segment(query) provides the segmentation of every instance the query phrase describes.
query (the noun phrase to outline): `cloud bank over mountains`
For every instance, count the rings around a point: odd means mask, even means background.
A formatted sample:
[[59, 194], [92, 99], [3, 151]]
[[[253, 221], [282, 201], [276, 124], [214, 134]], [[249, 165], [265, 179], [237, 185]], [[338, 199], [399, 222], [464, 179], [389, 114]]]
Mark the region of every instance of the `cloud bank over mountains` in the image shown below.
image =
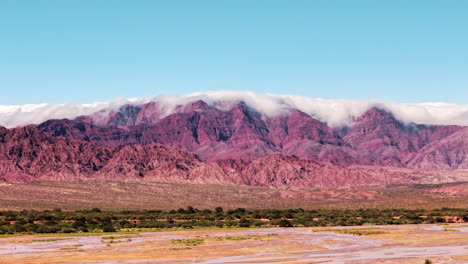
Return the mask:
[[327, 99], [313, 98], [297, 95], [285, 95], [263, 94], [247, 91], [209, 91], [205, 92], [197, 92], [186, 95], [164, 95], [148, 98], [140, 98], [120, 99], [110, 102], [99, 102], [88, 104], [42, 104], [20, 105], [0, 105], [0, 126], [4, 126], [9, 128], [31, 124], [37, 124], [52, 119], [60, 119], [64, 118], [71, 119], [81, 115], [88, 115], [101, 110], [115, 110], [126, 104], [137, 105], [150, 102], [157, 102], [163, 116], [168, 115], [177, 111], [177, 106], [201, 100], [222, 110], [228, 110], [238, 103], [243, 102], [265, 116], [272, 116], [284, 114], [291, 109], [297, 109], [334, 127], [343, 126], [349, 124], [351, 120], [373, 107], [377, 107], [393, 113], [396, 118], [405, 123], [431, 124], [438, 125], [459, 125], [468, 126], [468, 105], [458, 105], [438, 102], [418, 103], [411, 104], [376, 101], [337, 99]]

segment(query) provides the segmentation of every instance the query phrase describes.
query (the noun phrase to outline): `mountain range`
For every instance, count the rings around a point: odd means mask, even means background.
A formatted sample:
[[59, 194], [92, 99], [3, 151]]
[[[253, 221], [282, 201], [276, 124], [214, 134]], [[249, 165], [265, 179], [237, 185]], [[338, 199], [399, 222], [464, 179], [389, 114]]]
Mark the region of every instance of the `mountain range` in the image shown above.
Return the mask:
[[0, 180], [8, 182], [27, 182], [39, 180], [71, 181], [93, 179], [119, 181], [179, 182], [266, 186], [285, 188], [399, 184], [425, 183], [468, 180], [464, 169], [468, 169], [468, 127], [451, 125], [428, 125], [401, 122], [390, 112], [378, 107], [372, 107], [346, 125], [333, 127], [308, 114], [293, 108], [273, 116], [269, 116], [257, 111], [255, 105], [249, 105], [242, 101], [225, 110], [201, 100], [178, 105], [169, 115], [157, 101], [136, 105], [125, 105], [116, 110], [104, 110], [71, 119], [53, 119], [39, 124], [13, 128], [0, 128]]

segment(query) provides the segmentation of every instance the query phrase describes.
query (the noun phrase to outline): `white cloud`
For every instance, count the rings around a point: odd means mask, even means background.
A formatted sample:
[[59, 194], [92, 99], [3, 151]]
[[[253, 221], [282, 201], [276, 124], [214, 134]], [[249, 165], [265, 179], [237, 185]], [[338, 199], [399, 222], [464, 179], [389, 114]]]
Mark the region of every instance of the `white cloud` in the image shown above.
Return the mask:
[[81, 115], [88, 115], [104, 109], [115, 110], [125, 104], [138, 104], [156, 101], [161, 105], [164, 115], [168, 115], [174, 112], [177, 106], [198, 100], [202, 100], [220, 109], [227, 110], [236, 104], [242, 101], [259, 112], [266, 116], [273, 116], [283, 113], [289, 109], [298, 109], [322, 121], [326, 122], [331, 126], [340, 126], [348, 124], [352, 118], [360, 115], [373, 106], [377, 106], [393, 113], [396, 118], [406, 123], [413, 122], [423, 124], [456, 125], [468, 126], [468, 105], [458, 105], [446, 103], [434, 102], [409, 104], [374, 101], [338, 99], [324, 99], [293, 95], [285, 95], [263, 94], [247, 91], [209, 91], [207, 92], [198, 92], [187, 95], [164, 95], [151, 98], [144, 98], [120, 99], [110, 102], [100, 102], [89, 104], [48, 104], [26, 105], [0, 105], [0, 125], [7, 127], [13, 127], [31, 124], [38, 124], [47, 120], [66, 118], [71, 119]]

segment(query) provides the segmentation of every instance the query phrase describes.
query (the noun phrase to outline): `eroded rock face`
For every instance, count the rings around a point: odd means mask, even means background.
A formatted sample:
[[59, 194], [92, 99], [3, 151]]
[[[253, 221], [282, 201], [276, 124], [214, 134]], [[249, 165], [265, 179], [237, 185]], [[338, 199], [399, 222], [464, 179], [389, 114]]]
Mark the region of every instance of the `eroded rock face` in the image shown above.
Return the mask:
[[10, 129], [0, 128], [0, 180], [11, 182], [25, 182], [37, 180], [72, 181], [76, 180], [99, 179], [123, 181], [128, 180], [139, 180], [165, 182], [175, 182], [214, 183], [233, 184], [238, 182], [225, 180], [223, 175], [228, 175], [221, 167], [215, 164], [207, 164], [203, 162], [194, 154], [176, 149], [169, 149], [160, 145], [152, 145], [144, 146], [138, 145], [113, 148], [98, 146], [89, 142], [54, 136], [48, 133], [32, 127]]
[[42, 132], [36, 128], [29, 126], [27, 127], [18, 128], [7, 130], [3, 130], [0, 136], [0, 159], [2, 163], [0, 176], [9, 179], [17, 179], [18, 181], [36, 179], [46, 179], [60, 180], [77, 179], [85, 177], [103, 168], [113, 154], [110, 149], [96, 146], [88, 142], [75, 140], [61, 137], [55, 137], [47, 133]]
[[168, 116], [165, 109], [155, 103], [123, 107], [117, 111], [101, 111], [89, 116], [82, 116], [73, 120], [48, 120], [35, 128], [31, 126], [11, 129], [0, 128], [0, 179], [12, 182], [21, 182], [39, 180], [55, 180], [64, 181], [94, 179], [128, 181], [183, 182], [267, 186], [282, 188], [324, 187], [425, 182], [431, 181], [443, 182], [445, 175], [435, 173], [419, 173], [417, 178], [414, 169], [449, 170], [468, 168], [468, 128], [453, 126], [430, 126], [414, 124], [404, 124], [384, 110], [373, 108], [354, 120], [348, 128], [334, 128], [300, 111], [293, 109], [274, 117], [263, 116], [244, 103], [240, 103], [229, 110], [222, 111], [201, 101], [179, 106]]
[[[247, 161], [239, 159], [205, 162], [201, 160], [194, 154], [177, 149], [154, 144], [145, 146], [137, 145], [129, 145], [115, 148], [98, 146], [89, 142], [76, 140], [63, 137], [57, 137], [33, 127], [9, 129], [0, 128], [0, 176], [3, 181], [18, 182], [41, 180], [67, 181], [91, 179], [96, 179], [122, 181], [134, 180], [138, 181], [207, 183], [226, 184], [242, 184], [262, 186], [285, 187], [296, 187], [352, 185], [354, 175], [366, 174], [360, 170], [356, 174], [355, 169], [351, 170], [346, 168], [331, 168], [314, 162], [302, 160], [296, 157], [288, 157], [281, 155], [269, 155], [253, 161]], [[382, 182], [369, 178], [365, 183], [372, 184]], [[364, 184], [360, 180], [355, 184]]]
[[468, 128], [464, 128], [446, 137], [428, 144], [420, 150], [417, 154], [412, 157], [408, 163], [408, 167], [417, 168], [425, 168], [442, 170], [459, 169], [464, 169], [468, 168]]
[[[135, 181], [207, 184], [267, 186], [281, 188], [332, 187], [366, 185], [404, 184], [468, 180], [465, 173], [459, 173], [449, 179], [444, 173], [420, 172], [414, 170], [372, 166], [353, 166], [345, 167], [321, 163], [302, 159], [296, 156], [287, 156], [280, 154], [267, 154], [255, 159], [239, 157], [219, 160], [203, 161], [195, 154], [175, 148], [169, 148], [160, 144], [141, 145], [137, 144], [114, 147], [99, 146], [91, 142], [53, 135], [31, 126], [19, 128], [7, 129], [0, 127], [0, 180], [10, 182], [27, 182], [39, 180], [65, 181], [88, 180]], [[461, 167], [466, 166], [465, 153], [466, 144], [462, 145], [458, 142], [466, 140], [467, 130], [463, 129], [442, 140], [438, 141], [423, 148], [422, 152], [412, 158], [409, 166], [418, 168], [415, 164], [428, 164], [445, 166], [447, 159], [442, 158], [450, 156], [449, 164]], [[434, 152], [433, 148], [439, 150]]]
[[[31, 126], [11, 129], [0, 127], [0, 180], [12, 182], [26, 182], [38, 180], [70, 181], [91, 179], [119, 181], [143, 181], [185, 183], [205, 183], [266, 186], [281, 188], [325, 187], [406, 183], [427, 183], [459, 180], [465, 173], [457, 173], [449, 177], [441, 171], [468, 168], [468, 128], [456, 126], [432, 126], [413, 124], [404, 124], [396, 119], [392, 114], [374, 107], [354, 120], [349, 127], [334, 128], [298, 110], [290, 109], [277, 116], [269, 117], [263, 116], [242, 102], [227, 110], [220, 110], [200, 100], [174, 108], [169, 115], [161, 105], [150, 103], [137, 106], [125, 106], [117, 111], [104, 110], [89, 116], [82, 116], [72, 120], [50, 120], [35, 127]], [[422, 172], [417, 170], [434, 170], [429, 172]]]
[[248, 185], [261, 186], [270, 186], [280, 188], [291, 187], [295, 188], [314, 187], [338, 187], [351, 186], [374, 185], [401, 184], [407, 184], [416, 183], [420, 181], [419, 177], [413, 178], [410, 171], [394, 170], [376, 167], [343, 167], [324, 165], [319, 164], [311, 161], [301, 160], [297, 157], [278, 155], [269, 155], [251, 162], [241, 173], [245, 178]]
[[[463, 128], [458, 126], [432, 126], [413, 124], [404, 124], [396, 119], [392, 114], [377, 108], [372, 108], [358, 118], [348, 127], [334, 128], [298, 110], [291, 109], [278, 116], [270, 117], [263, 116], [244, 103], [240, 103], [229, 110], [222, 111], [200, 100], [189, 104], [177, 106], [169, 116], [163, 107], [154, 102], [136, 106], [125, 106], [117, 111], [101, 111], [89, 116], [83, 116], [73, 120], [51, 120], [40, 124], [38, 128], [55, 136], [61, 136], [94, 143], [100, 146], [115, 147], [139, 144], [143, 145], [160, 144], [172, 148], [176, 148], [194, 153], [202, 160], [216, 160], [235, 159], [252, 160], [273, 154], [294, 155], [302, 159], [331, 165], [346, 166], [359, 165], [449, 169], [468, 168], [464, 163], [439, 160], [436, 166], [420, 156], [429, 151], [429, 145], [440, 146], [444, 143], [438, 143]], [[463, 140], [462, 136], [453, 141]]]

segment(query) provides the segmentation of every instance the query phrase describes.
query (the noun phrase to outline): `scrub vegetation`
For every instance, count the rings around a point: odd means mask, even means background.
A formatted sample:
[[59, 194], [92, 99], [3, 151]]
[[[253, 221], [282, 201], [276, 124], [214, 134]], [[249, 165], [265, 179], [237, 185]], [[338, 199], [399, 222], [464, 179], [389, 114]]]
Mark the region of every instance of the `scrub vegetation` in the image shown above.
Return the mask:
[[339, 226], [380, 225], [468, 222], [468, 209], [445, 208], [428, 210], [420, 209], [416, 210], [404, 209], [375, 209], [335, 210], [321, 209], [315, 210], [293, 209], [266, 209], [250, 210], [243, 208], [228, 210], [218, 207], [213, 210], [207, 209], [202, 210], [189, 206], [190, 207], [166, 211], [162, 210], [124, 211], [102, 211], [96, 208], [90, 210], [66, 211], [59, 209], [40, 211], [29, 210], [17, 211], [0, 211], [0, 234], [57, 233], [69, 234], [80, 233], [84, 234], [117, 232], [126, 233], [146, 231], [216, 228], [286, 227], [316, 227]]

